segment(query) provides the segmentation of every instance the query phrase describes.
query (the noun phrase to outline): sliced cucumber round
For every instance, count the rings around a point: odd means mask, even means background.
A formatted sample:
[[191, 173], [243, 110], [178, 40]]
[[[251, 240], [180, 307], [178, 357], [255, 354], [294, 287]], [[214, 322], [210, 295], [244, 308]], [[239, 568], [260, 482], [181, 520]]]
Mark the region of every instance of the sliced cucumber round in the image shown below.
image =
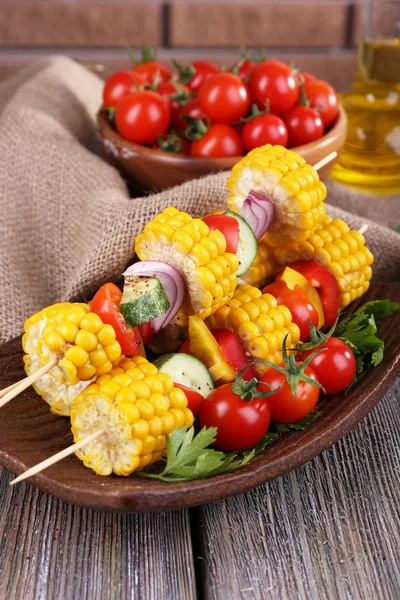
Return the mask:
[[128, 275], [124, 279], [124, 287], [123, 294], [120, 305], [120, 310], [127, 324], [132, 327], [135, 327], [148, 322], [166, 313], [170, 307], [170, 303], [163, 287], [160, 281], [157, 277], [141, 277]]
[[258, 249], [258, 245], [257, 240], [251, 227], [239, 214], [227, 210], [224, 214], [231, 217], [234, 217], [237, 221], [239, 225], [239, 240], [238, 249], [236, 253], [239, 262], [239, 266], [236, 274], [238, 277], [246, 273], [253, 263], [257, 255]]
[[182, 353], [175, 353], [161, 356], [153, 362], [160, 372], [164, 372], [170, 375], [174, 382], [184, 385], [199, 393], [206, 398], [215, 387], [209, 371], [205, 365], [198, 359], [188, 354]]

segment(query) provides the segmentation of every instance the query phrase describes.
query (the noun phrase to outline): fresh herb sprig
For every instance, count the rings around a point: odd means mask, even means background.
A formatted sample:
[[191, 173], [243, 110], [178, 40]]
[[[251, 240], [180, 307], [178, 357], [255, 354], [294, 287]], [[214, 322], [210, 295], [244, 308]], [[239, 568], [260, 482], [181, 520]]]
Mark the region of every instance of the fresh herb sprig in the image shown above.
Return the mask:
[[241, 459], [237, 461], [237, 454], [232, 453], [228, 454], [209, 447], [216, 440], [217, 428], [213, 427], [201, 429], [196, 435], [194, 428], [181, 427], [173, 430], [172, 434], [166, 436], [166, 445], [167, 455], [165, 468], [161, 473], [141, 472], [137, 474], [143, 477], [159, 479], [166, 482], [182, 482], [209, 477], [235, 470], [247, 464], [255, 454], [255, 448]]
[[174, 429], [171, 435], [166, 434], [166, 448], [167, 452], [164, 471], [158, 473], [143, 471], [136, 473], [142, 477], [157, 479], [166, 482], [186, 482], [234, 471], [246, 465], [255, 456], [261, 453], [272, 443], [284, 434], [293, 431], [306, 430], [319, 416], [318, 411], [312, 411], [309, 415], [296, 423], [286, 424], [271, 423], [271, 430], [251, 449], [239, 452], [226, 453], [214, 449], [210, 447], [216, 438], [217, 428], [213, 427], [201, 429], [195, 436], [194, 427], [189, 428], [185, 427]]
[[340, 320], [336, 325], [333, 335], [342, 339], [348, 344], [353, 351], [355, 355], [357, 363], [357, 373], [361, 373], [365, 369], [375, 367], [380, 364], [383, 358], [384, 346], [384, 341], [377, 336], [377, 325], [384, 319], [390, 316], [400, 308], [400, 304], [386, 300], [377, 300], [366, 303], [348, 317]]

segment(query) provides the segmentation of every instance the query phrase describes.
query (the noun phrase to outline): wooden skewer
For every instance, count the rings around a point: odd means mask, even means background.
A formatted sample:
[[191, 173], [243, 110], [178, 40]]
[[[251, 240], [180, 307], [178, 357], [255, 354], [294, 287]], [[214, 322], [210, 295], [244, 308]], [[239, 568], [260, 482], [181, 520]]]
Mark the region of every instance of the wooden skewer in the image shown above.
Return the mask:
[[6, 404], [9, 401], [29, 387], [30, 385], [34, 383], [58, 364], [59, 360], [58, 358], [55, 358], [52, 360], [36, 372], [16, 384], [14, 384], [12, 389], [7, 393], [4, 396], [0, 401], [0, 408]]
[[106, 432], [105, 429], [101, 429], [86, 437], [82, 440], [76, 443], [48, 458], [26, 471], [9, 483], [13, 485], [26, 479], [27, 478], [39, 473], [50, 466], [58, 462], [64, 458], [72, 454], [86, 445], [100, 437]]
[[19, 385], [23, 380], [21, 380], [1, 390], [0, 391], [0, 399], [10, 391]]
[[368, 230], [369, 226], [369, 225], [365, 223], [359, 228], [358, 232], [361, 234], [363, 234]]
[[313, 168], [317, 171], [335, 159], [338, 155], [336, 151], [333, 151], [326, 156], [315, 164], [314, 166], [313, 164]]

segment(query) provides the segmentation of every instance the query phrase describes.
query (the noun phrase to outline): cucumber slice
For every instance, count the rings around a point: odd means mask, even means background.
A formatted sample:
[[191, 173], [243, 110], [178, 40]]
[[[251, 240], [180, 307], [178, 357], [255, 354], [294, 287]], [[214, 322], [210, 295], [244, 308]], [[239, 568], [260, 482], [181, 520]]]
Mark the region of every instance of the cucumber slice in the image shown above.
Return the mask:
[[162, 285], [160, 281], [157, 277], [147, 277], [125, 276], [123, 294], [120, 305], [120, 310], [127, 324], [132, 327], [135, 327], [148, 322], [166, 313], [170, 307], [170, 303]]
[[227, 210], [224, 214], [235, 218], [239, 225], [239, 240], [238, 249], [236, 253], [239, 261], [239, 266], [236, 275], [239, 277], [247, 272], [255, 260], [258, 250], [258, 243], [253, 231], [249, 224], [238, 214]]
[[215, 387], [209, 371], [205, 365], [198, 359], [188, 354], [182, 353], [175, 353], [161, 356], [153, 362], [160, 372], [164, 372], [170, 375], [174, 382], [184, 385], [201, 394], [205, 399]]

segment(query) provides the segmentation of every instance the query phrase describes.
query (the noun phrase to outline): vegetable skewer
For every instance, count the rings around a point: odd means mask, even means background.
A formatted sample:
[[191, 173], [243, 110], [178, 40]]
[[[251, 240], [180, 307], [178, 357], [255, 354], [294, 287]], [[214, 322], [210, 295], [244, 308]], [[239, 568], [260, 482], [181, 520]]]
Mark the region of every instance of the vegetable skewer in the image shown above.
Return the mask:
[[85, 465], [93, 469], [97, 474], [106, 476], [113, 472], [118, 475], [128, 475], [157, 461], [165, 454], [166, 444], [165, 433], [171, 434], [175, 428], [190, 427], [194, 420], [193, 414], [187, 407], [187, 399], [183, 391], [175, 386], [171, 377], [166, 373], [159, 372], [156, 366], [141, 356], [123, 360], [109, 374], [101, 376], [77, 396], [71, 408], [71, 423], [75, 444], [33, 467], [13, 481], [13, 484], [37, 473], [67, 456], [75, 452]]
[[22, 342], [25, 353], [24, 360], [27, 377], [13, 385], [0, 401], [0, 408], [32, 384], [37, 392], [50, 406], [53, 413], [66, 416], [74, 399], [89, 383], [93, 378], [111, 371], [113, 365], [121, 356], [121, 348], [116, 339], [115, 331], [110, 325], [104, 324], [98, 315], [90, 311], [89, 305], [81, 303], [59, 303], [44, 309], [27, 320], [24, 327], [25, 331]]

